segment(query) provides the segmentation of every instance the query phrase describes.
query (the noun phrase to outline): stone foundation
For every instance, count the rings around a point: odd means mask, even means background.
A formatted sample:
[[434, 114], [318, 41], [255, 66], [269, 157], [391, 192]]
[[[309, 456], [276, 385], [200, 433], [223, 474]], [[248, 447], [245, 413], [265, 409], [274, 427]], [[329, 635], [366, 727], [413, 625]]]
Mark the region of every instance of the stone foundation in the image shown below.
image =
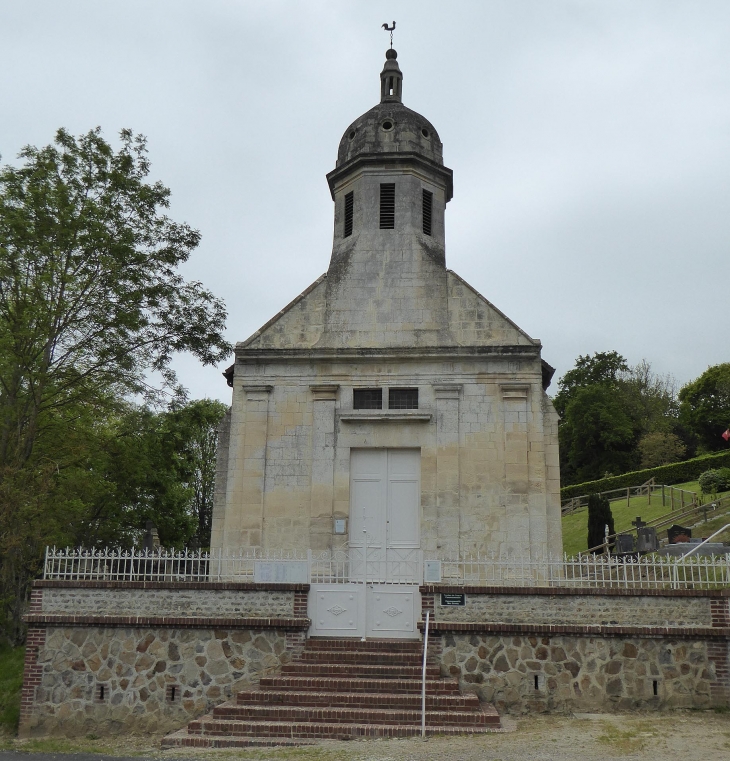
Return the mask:
[[[630, 709], [705, 708], [730, 704], [729, 601], [727, 591], [644, 590], [454, 587], [444, 586], [421, 587], [424, 611], [431, 610], [430, 635], [435, 654], [439, 654], [442, 673], [458, 677], [462, 688], [508, 712], [551, 711], [605, 711]], [[465, 592], [465, 606], [441, 606], [440, 592]]]
[[305, 617], [308, 585], [108, 582], [37, 582], [32, 592], [20, 726], [20, 736], [138, 733], [172, 731], [234, 696], [239, 690], [256, 685], [262, 676], [278, 671], [302, 647], [309, 620]]

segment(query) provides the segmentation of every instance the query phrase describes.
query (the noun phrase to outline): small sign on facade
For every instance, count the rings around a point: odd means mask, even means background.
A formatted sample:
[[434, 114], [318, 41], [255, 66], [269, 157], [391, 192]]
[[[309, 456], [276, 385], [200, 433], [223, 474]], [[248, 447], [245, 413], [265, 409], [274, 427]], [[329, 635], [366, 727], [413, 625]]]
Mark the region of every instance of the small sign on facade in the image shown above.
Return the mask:
[[441, 593], [441, 606], [465, 606], [465, 597], [466, 597], [464, 593]]

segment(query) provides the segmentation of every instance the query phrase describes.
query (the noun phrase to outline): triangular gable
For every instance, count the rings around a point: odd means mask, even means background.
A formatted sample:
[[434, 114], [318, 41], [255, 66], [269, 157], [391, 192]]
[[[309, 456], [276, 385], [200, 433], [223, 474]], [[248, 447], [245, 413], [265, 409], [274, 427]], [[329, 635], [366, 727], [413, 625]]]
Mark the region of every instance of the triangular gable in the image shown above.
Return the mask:
[[540, 345], [540, 341], [532, 338], [455, 272], [447, 269], [448, 281], [448, 301], [450, 330], [458, 344], [463, 346]]
[[271, 348], [275, 349], [308, 348], [313, 346], [322, 334], [326, 300], [326, 272], [294, 299], [283, 309], [246, 340], [237, 344], [237, 348]]

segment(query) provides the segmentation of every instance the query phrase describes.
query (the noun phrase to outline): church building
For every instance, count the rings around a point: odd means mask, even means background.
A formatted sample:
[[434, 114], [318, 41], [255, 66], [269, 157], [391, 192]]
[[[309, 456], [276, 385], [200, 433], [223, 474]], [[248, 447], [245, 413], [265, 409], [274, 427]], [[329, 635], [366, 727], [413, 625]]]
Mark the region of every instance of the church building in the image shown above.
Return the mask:
[[541, 357], [541, 345], [446, 265], [445, 211], [453, 192], [453, 171], [444, 165], [441, 138], [430, 121], [402, 104], [403, 76], [392, 47], [380, 76], [380, 102], [348, 126], [340, 140], [335, 168], [326, 176], [334, 204], [333, 248], [327, 271], [248, 339], [236, 345], [234, 365], [224, 373], [233, 389], [231, 409], [221, 428], [211, 550], [230, 554], [246, 549], [334, 552], [362, 550], [396, 568], [398, 561], [479, 553], [535, 559], [562, 554], [560, 513], [557, 415], [545, 391], [554, 371]]

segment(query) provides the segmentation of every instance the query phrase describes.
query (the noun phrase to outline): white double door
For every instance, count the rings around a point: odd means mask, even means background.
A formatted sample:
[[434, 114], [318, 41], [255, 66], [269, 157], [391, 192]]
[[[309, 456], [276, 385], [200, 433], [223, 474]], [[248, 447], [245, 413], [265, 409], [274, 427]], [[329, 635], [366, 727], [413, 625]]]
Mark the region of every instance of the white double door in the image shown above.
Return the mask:
[[312, 636], [352, 636], [418, 638], [417, 622], [420, 615], [420, 595], [417, 588], [421, 581], [422, 558], [420, 548], [420, 451], [413, 449], [352, 449], [350, 463], [349, 584], [313, 585], [310, 595], [310, 616], [313, 622], [311, 632]]

